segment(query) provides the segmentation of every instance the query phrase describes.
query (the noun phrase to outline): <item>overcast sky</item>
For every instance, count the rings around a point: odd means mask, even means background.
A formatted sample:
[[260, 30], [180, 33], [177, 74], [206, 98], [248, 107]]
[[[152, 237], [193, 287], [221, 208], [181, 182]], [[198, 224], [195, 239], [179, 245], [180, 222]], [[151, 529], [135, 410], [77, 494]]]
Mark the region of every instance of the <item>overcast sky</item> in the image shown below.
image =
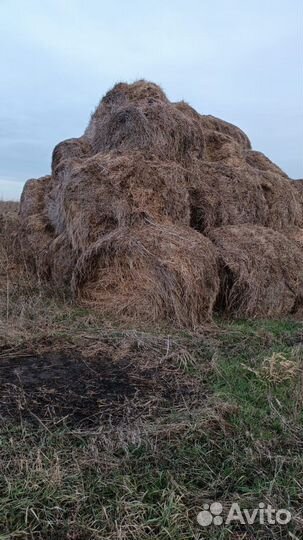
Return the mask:
[[52, 148], [62, 139], [81, 135], [93, 110], [104, 93], [116, 82], [145, 78], [160, 84], [172, 101], [184, 99], [202, 113], [215, 115], [238, 125], [247, 132], [255, 149], [261, 150], [294, 178], [303, 177], [303, 94], [302, 61], [303, 9], [301, 0], [154, 0], [150, 2], [138, 0], [0, 0], [0, 38], [1, 72], [0, 99], [0, 197], [18, 199], [25, 179], [49, 174]]

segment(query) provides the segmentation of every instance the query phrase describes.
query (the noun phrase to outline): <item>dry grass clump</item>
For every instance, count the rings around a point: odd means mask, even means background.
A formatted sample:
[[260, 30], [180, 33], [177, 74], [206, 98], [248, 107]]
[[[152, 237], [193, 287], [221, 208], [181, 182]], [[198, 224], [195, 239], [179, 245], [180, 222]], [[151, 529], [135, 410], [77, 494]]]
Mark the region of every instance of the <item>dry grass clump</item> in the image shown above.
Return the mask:
[[219, 252], [221, 271], [221, 290], [219, 300], [220, 308], [237, 317], [279, 317], [293, 312], [302, 300], [303, 294], [303, 252], [295, 243], [281, 233], [264, 227], [243, 225], [223, 227], [210, 231], [209, 237], [216, 246]]
[[121, 228], [101, 238], [86, 251], [78, 261], [73, 279], [73, 288], [88, 305], [98, 307], [105, 314], [125, 320], [155, 323], [165, 321], [179, 326], [194, 327], [211, 318], [212, 310], [218, 293], [219, 283], [216, 252], [211, 242], [200, 234], [185, 227], [152, 225], [129, 228]]
[[139, 151], [121, 155], [114, 153], [98, 154], [91, 158], [84, 161], [76, 160], [65, 162], [65, 182], [60, 187], [60, 197], [55, 198], [57, 208], [52, 207], [51, 220], [52, 224], [59, 233], [62, 229], [62, 219], [64, 218], [66, 232], [74, 248], [82, 251], [88, 248], [90, 244], [116, 228], [127, 227], [136, 223], [148, 220], [156, 221], [160, 223], [168, 221], [185, 225], [190, 225], [190, 210], [183, 169], [173, 162], [160, 161], [153, 156], [147, 157]]

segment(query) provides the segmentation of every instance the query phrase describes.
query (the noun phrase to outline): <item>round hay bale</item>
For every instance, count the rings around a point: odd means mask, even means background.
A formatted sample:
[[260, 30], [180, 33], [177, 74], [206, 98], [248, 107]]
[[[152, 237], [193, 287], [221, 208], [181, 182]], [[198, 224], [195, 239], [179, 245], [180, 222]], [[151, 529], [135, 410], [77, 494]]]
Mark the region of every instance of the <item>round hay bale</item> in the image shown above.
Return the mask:
[[247, 164], [261, 171], [265, 171], [274, 173], [284, 177], [288, 178], [285, 172], [281, 169], [262, 153], [257, 151], [248, 150], [245, 157]]
[[79, 158], [79, 159], [89, 157], [93, 154], [93, 150], [89, 141], [85, 136], [78, 138], [73, 138], [65, 140], [61, 142], [54, 148], [52, 156], [52, 175], [56, 177], [56, 172], [59, 165], [66, 159]]
[[127, 154], [119, 155], [111, 153], [103, 155], [99, 154], [83, 161], [75, 160], [66, 162], [68, 180], [63, 185], [59, 186], [56, 198], [57, 210], [53, 212], [52, 217], [60, 215], [60, 222], [52, 222], [58, 232], [65, 229], [74, 249], [86, 250], [89, 244], [96, 241], [99, 237], [118, 227], [126, 227], [138, 222], [149, 220], [161, 222], [167, 221], [186, 225], [190, 225], [190, 210], [183, 168], [172, 162], [163, 162], [155, 158], [146, 158], [140, 151]]
[[139, 227], [121, 228], [100, 239], [94, 244], [78, 259], [73, 278], [73, 289], [81, 298], [84, 303], [100, 310], [106, 315], [126, 321], [151, 323], [168, 322], [180, 327], [194, 328], [202, 323], [211, 319], [212, 311], [217, 296], [219, 285], [216, 252], [211, 242], [200, 234], [186, 227], [150, 225]]
[[43, 211], [45, 206], [45, 197], [49, 190], [52, 182], [52, 177], [48, 175], [37, 179], [32, 179], [28, 180], [25, 184], [21, 195], [19, 212], [22, 220], [32, 215], [37, 214]]
[[268, 318], [284, 316], [292, 312], [302, 303], [303, 295], [303, 252], [296, 244], [284, 235], [269, 228], [257, 226], [242, 225], [236, 226], [223, 227], [209, 231], [209, 237], [218, 249], [221, 278], [221, 290], [218, 300], [217, 307], [237, 317], [262, 318]]
[[212, 228], [228, 225], [255, 224], [269, 227], [278, 230], [282, 230], [288, 227], [300, 226], [302, 222], [302, 206], [291, 183], [288, 179], [270, 172], [260, 171], [247, 165], [242, 167], [229, 166], [224, 162], [203, 162], [195, 160], [192, 165], [191, 172], [188, 176], [191, 211], [191, 225], [200, 232], [205, 233]]
[[256, 224], [265, 224], [268, 219], [268, 207], [256, 173], [243, 168], [239, 169], [219, 163], [196, 162], [193, 165], [192, 172], [189, 176], [189, 190], [191, 210], [191, 226], [201, 232], [206, 234], [212, 228], [230, 225], [238, 225], [247, 223]]
[[297, 191], [294, 189], [293, 184], [288, 178], [275, 173], [268, 170], [264, 171], [258, 171], [260, 185], [262, 189], [268, 208], [268, 217], [264, 224], [264, 225], [277, 230], [283, 230], [289, 227], [300, 227], [303, 222], [303, 208], [297, 195]]
[[165, 94], [159, 86], [153, 83], [143, 80], [139, 80], [131, 84], [125, 83], [118, 83], [103, 97], [92, 116], [84, 135], [91, 140], [94, 140], [96, 132], [102, 123], [102, 119], [105, 115], [110, 114], [119, 108], [127, 107], [142, 102], [153, 103], [158, 102], [169, 103], [169, 102]]
[[156, 102], [170, 103], [160, 86], [148, 81], [143, 80], [139, 80], [132, 83], [118, 83], [110, 90], [109, 90], [101, 100], [94, 113], [91, 120], [98, 116], [102, 115], [106, 112], [112, 112], [115, 108], [135, 102], [137, 103], [141, 101]]
[[186, 165], [194, 157], [202, 159], [204, 154], [204, 135], [199, 120], [186, 115], [168, 102], [145, 100], [141, 102], [126, 103], [126, 105], [113, 107], [109, 112], [100, 113], [95, 119], [90, 131], [90, 139], [95, 153], [116, 150], [127, 152], [135, 150], [143, 150], [151, 153], [164, 160], [172, 160]]
[[24, 258], [27, 264], [31, 267], [40, 275], [44, 274], [48, 271], [45, 267], [45, 252], [47, 252], [49, 244], [53, 240], [55, 233], [53, 228], [48, 218], [45, 206], [46, 199], [48, 192], [52, 185], [52, 176], [46, 176], [41, 178], [28, 180], [25, 185], [21, 197], [19, 214], [20, 218], [20, 239], [22, 239], [23, 253]]
[[224, 134], [229, 136], [233, 139], [245, 149], [251, 149], [251, 144], [249, 139], [245, 133], [241, 129], [234, 125], [230, 123], [210, 115], [200, 115], [200, 121], [202, 128], [211, 131], [216, 131]]

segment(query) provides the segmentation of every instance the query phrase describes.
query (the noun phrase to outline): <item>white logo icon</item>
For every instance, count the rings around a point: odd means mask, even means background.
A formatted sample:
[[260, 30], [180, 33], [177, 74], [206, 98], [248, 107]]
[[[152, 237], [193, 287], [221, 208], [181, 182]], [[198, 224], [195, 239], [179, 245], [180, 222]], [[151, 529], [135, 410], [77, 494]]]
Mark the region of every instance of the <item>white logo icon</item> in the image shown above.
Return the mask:
[[223, 508], [222, 504], [218, 502], [215, 502], [210, 505], [205, 503], [203, 506], [203, 511], [199, 512], [197, 518], [198, 524], [204, 527], [208, 526], [213, 523], [215, 525], [223, 525], [223, 519], [221, 515]]

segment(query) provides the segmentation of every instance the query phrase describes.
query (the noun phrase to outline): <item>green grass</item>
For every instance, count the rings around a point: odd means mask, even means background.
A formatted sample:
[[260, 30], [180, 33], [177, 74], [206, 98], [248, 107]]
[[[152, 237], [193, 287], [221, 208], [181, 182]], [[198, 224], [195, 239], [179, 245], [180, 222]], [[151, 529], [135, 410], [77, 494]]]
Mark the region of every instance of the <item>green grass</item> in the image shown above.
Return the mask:
[[[7, 421], [1, 430], [0, 539], [28, 538], [55, 539], [146, 540], [151, 538], [159, 540], [220, 539], [282, 539], [302, 537], [303, 476], [302, 427], [302, 356], [300, 346], [303, 325], [293, 321], [229, 322], [217, 321], [219, 330], [203, 336], [182, 334], [173, 338], [181, 344], [172, 364], [181, 377], [189, 375], [205, 393], [206, 398], [188, 406], [184, 401], [171, 410], [166, 407], [155, 417], [144, 416], [133, 422], [126, 422], [114, 427], [105, 423], [93, 431], [73, 430], [63, 424], [39, 426]], [[204, 503], [220, 500], [226, 509], [232, 502], [238, 502], [242, 508], [254, 509], [261, 502], [280, 508], [290, 508], [293, 518], [289, 525], [239, 525], [200, 527], [195, 519]], [[289, 379], [279, 380], [267, 376], [264, 359], [281, 352], [298, 369]]]

